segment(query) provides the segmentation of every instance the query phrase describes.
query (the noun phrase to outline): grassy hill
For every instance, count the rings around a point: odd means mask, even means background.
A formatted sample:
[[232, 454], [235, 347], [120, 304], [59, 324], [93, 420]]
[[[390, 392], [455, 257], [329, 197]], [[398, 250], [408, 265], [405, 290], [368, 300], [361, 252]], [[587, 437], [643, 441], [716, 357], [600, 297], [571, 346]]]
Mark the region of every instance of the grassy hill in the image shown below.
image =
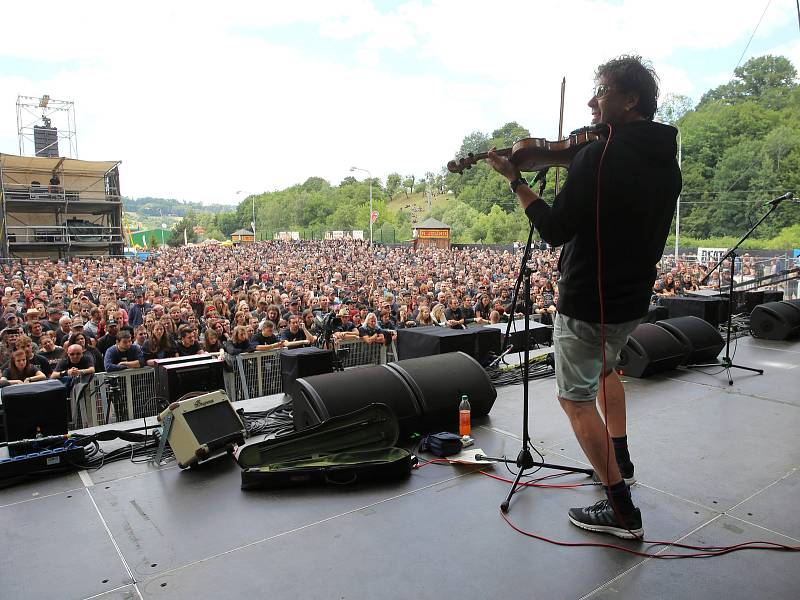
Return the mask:
[[395, 214], [401, 212], [405, 212], [412, 215], [412, 222], [419, 222], [425, 219], [430, 209], [452, 201], [453, 194], [436, 195], [432, 197], [431, 205], [429, 208], [427, 198], [424, 193], [420, 192], [408, 195], [408, 198], [402, 193], [397, 194], [393, 200], [387, 204], [388, 210]]

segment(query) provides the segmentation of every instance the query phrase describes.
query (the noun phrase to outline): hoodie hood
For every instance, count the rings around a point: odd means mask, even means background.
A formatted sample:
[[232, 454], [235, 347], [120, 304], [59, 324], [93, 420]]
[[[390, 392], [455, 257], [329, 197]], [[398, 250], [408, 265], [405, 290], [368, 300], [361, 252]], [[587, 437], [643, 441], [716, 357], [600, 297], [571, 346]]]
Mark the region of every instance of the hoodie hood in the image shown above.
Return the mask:
[[635, 121], [624, 125], [615, 127], [611, 144], [616, 140], [632, 147], [635, 152], [654, 166], [662, 166], [676, 159], [677, 153], [677, 138], [678, 130], [673, 126], [651, 121]]

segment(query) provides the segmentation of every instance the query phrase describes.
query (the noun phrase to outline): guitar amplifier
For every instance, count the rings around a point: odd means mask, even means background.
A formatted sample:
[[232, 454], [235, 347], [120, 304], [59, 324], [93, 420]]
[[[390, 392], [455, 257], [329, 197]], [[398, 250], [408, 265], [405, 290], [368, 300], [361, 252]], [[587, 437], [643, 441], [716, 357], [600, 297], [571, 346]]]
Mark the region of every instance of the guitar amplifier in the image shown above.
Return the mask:
[[164, 433], [180, 467], [185, 468], [213, 459], [244, 443], [246, 432], [244, 424], [224, 391], [216, 391], [211, 393], [195, 396], [172, 404], [157, 417], [164, 427]]

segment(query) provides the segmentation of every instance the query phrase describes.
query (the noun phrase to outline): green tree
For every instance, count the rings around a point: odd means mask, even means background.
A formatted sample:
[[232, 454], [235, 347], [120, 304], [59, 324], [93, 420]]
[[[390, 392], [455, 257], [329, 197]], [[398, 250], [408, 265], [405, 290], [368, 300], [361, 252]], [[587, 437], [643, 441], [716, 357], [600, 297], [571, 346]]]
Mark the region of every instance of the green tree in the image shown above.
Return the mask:
[[402, 183], [404, 190], [406, 194], [406, 198], [408, 198], [409, 194], [413, 192], [416, 179], [416, 176], [412, 175], [409, 175], [404, 178]]
[[711, 90], [702, 96], [700, 106], [713, 101], [719, 101], [725, 104], [733, 104], [743, 101], [756, 99], [766, 96], [768, 106], [772, 108], [780, 108], [784, 106], [789, 93], [797, 86], [797, 71], [790, 61], [782, 56], [767, 55], [752, 58], [742, 65], [736, 68], [734, 72], [734, 78], [729, 82]]
[[392, 200], [399, 190], [402, 182], [402, 179], [398, 172], [392, 172], [387, 177], [385, 190], [390, 201]]
[[509, 122], [492, 132], [490, 142], [489, 140], [490, 147], [502, 148], [511, 147], [515, 143], [521, 139], [527, 138], [531, 137], [528, 129], [523, 127], [516, 122]]
[[[193, 211], [189, 210], [186, 214], [173, 228], [167, 243], [170, 247], [178, 247], [184, 245], [184, 239], [189, 243], [197, 243], [197, 235], [193, 229], [196, 224], [196, 217]], [[186, 234], [184, 238], [184, 230]]]
[[655, 118], [658, 122], [674, 125], [678, 123], [683, 116], [693, 109], [693, 103], [690, 97], [678, 94], [667, 93], [659, 104]]

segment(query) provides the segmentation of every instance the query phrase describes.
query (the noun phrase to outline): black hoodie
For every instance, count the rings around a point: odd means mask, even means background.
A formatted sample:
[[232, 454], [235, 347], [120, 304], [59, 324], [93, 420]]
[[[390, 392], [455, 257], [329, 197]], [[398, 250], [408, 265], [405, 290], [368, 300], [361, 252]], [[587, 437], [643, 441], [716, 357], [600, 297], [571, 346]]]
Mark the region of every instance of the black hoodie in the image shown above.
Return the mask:
[[589, 143], [577, 153], [571, 163], [567, 180], [551, 207], [541, 200], [534, 201], [525, 212], [545, 241], [554, 246], [564, 245], [559, 262], [560, 273], [558, 311], [564, 315], [595, 323], [601, 321], [598, 282], [598, 252], [596, 239], [598, 165], [602, 162], [600, 181], [600, 240], [604, 317], [605, 323], [620, 323], [640, 318], [646, 314], [656, 274], [655, 266], [662, 255], [682, 182], [677, 160], [676, 128], [649, 121], [637, 121], [613, 128], [607, 146], [605, 138]]

